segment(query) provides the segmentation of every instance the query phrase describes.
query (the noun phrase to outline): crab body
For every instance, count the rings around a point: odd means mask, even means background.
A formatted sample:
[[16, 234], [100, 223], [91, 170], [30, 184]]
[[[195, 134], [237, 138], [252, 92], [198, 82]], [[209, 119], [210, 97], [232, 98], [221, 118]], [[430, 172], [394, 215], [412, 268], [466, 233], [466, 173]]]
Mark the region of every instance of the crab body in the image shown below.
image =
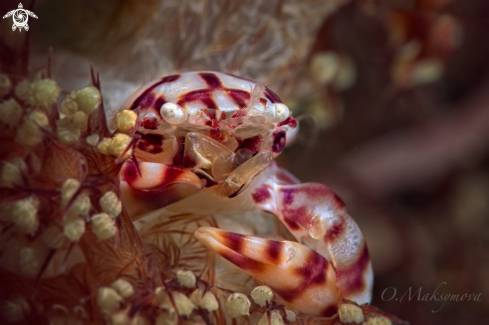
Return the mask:
[[[291, 127], [296, 128], [297, 122], [289, 116], [288, 109], [275, 94], [262, 84], [225, 74], [214, 72], [192, 72], [179, 75], [173, 75], [154, 81], [136, 92], [123, 104], [121, 109], [135, 110], [138, 115], [138, 124], [132, 131], [139, 139], [135, 153], [138, 163], [126, 163], [122, 176], [124, 189], [132, 192], [129, 197], [149, 200], [144, 205], [132, 204], [128, 206], [133, 217], [175, 202], [200, 190], [224, 182], [223, 193], [226, 197], [235, 195], [246, 186], [248, 182], [269, 164], [272, 158], [280, 153], [285, 146], [287, 130]], [[231, 179], [225, 182], [231, 172], [244, 163], [239, 179]], [[136, 177], [143, 171], [147, 177]]]
[[280, 98], [262, 84], [231, 75], [215, 72], [191, 72], [165, 77], [155, 81], [137, 91], [122, 105], [121, 110], [134, 110], [138, 116], [136, 125], [130, 132], [139, 140], [135, 146], [133, 158], [125, 162], [121, 172], [121, 193], [124, 204], [136, 226], [142, 231], [167, 218], [185, 214], [226, 215], [239, 215], [251, 211], [265, 211], [279, 218], [297, 241], [277, 241], [250, 235], [243, 235], [213, 227], [200, 227], [194, 234], [201, 242], [253, 277], [271, 287], [281, 301], [303, 312], [314, 315], [332, 315], [343, 297], [363, 304], [370, 301], [373, 278], [371, 265], [363, 235], [354, 221], [345, 211], [343, 202], [324, 185], [316, 183], [300, 184], [296, 178], [273, 163], [273, 158], [281, 152], [297, 124]]

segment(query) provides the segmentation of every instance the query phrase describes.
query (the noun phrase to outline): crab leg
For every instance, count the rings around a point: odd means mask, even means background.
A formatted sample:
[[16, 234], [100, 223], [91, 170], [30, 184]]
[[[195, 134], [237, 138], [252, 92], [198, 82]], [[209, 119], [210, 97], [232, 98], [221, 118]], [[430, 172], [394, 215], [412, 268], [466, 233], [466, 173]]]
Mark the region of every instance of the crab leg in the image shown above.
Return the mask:
[[126, 161], [121, 170], [121, 196], [125, 203], [125, 207], [133, 220], [146, 213], [164, 207], [195, 193], [199, 190], [203, 188], [203, 183], [197, 175], [185, 168], [164, 164], [149, 162], [140, 162], [137, 164], [132, 161]]
[[328, 188], [322, 184], [312, 183], [285, 185], [270, 182], [257, 187], [252, 194], [254, 201], [261, 209], [271, 212], [279, 218], [299, 241], [313, 239], [317, 240], [315, 250], [332, 263], [336, 271], [337, 286], [340, 297], [352, 300], [360, 304], [369, 302], [371, 294], [373, 279], [372, 269], [366, 244], [360, 228], [344, 209], [344, 203]]
[[[270, 241], [248, 237], [246, 242], [253, 242], [252, 248], [239, 251], [236, 247], [241, 249], [250, 245], [230, 245], [215, 232], [204, 231], [207, 235], [197, 235], [203, 242], [256, 278], [274, 287], [276, 293], [284, 300], [303, 312], [324, 316], [326, 310], [330, 310], [331, 302], [335, 305], [343, 298], [349, 299], [361, 304], [370, 302], [373, 279], [372, 269], [364, 237], [354, 220], [346, 213], [343, 202], [324, 185], [316, 183], [298, 184], [295, 178], [273, 164], [250, 187], [243, 195], [251, 195], [258, 208], [276, 215], [286, 226], [299, 242], [315, 243], [315, 251], [300, 243], [281, 242], [283, 246], [293, 247], [300, 253], [298, 258], [289, 250], [282, 253], [290, 259], [290, 263], [280, 264], [281, 273], [271, 273], [268, 268], [248, 270], [228, 257], [233, 255], [228, 251], [233, 250], [242, 255], [244, 259], [248, 258], [270, 264], [273, 260], [269, 253]], [[298, 270], [302, 268], [312, 282], [319, 267], [323, 268], [326, 273], [334, 269], [334, 276], [328, 276], [327, 286], [315, 291], [314, 300], [302, 306], [303, 299], [290, 299], [289, 292], [299, 293], [305, 291], [309, 297], [308, 286], [303, 286], [301, 290], [290, 291], [289, 282], [297, 283]], [[328, 263], [309, 264], [309, 259], [302, 257], [308, 254], [322, 256]], [[275, 267], [274, 272], [278, 272]]]
[[333, 267], [324, 257], [303, 245], [296, 242], [286, 241], [276, 241], [264, 239], [258, 237], [241, 235], [210, 227], [200, 227], [194, 235], [202, 242], [214, 250], [219, 254], [257, 279], [264, 282], [273, 289], [276, 294], [286, 302], [306, 313], [330, 316], [335, 313], [338, 298], [336, 290], [336, 275]]

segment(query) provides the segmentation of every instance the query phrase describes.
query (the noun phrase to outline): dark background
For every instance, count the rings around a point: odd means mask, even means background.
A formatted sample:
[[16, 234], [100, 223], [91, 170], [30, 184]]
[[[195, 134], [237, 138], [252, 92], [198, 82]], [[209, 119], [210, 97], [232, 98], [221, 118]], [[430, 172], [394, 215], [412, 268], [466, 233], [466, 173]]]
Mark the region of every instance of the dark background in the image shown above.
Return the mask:
[[[339, 11], [321, 30], [315, 48], [315, 52], [327, 48], [331, 42], [353, 57], [358, 69], [357, 83], [350, 89], [339, 94], [344, 104], [343, 116], [329, 129], [320, 131], [313, 146], [309, 146], [310, 137], [299, 138], [300, 144], [291, 148], [280, 161], [303, 181], [324, 182], [343, 198], [351, 215], [355, 218], [366, 235], [374, 266], [375, 278], [373, 305], [415, 324], [486, 324], [489, 319], [489, 206], [489, 84], [487, 78], [489, 51], [488, 52], [489, 3], [482, 0], [456, 1], [449, 10], [460, 22], [464, 32], [463, 44], [446, 58], [445, 71], [439, 81], [416, 87], [392, 90], [392, 85], [388, 78], [392, 52], [387, 49], [385, 28], [379, 18], [360, 13], [353, 3]], [[469, 293], [480, 294], [480, 301], [435, 301], [431, 296], [438, 286], [440, 293], [460, 294]], [[391, 300], [394, 290], [388, 289], [385, 294], [386, 301], [382, 301], [382, 294], [388, 287], [397, 289], [397, 299], [407, 292], [402, 301]], [[415, 292], [421, 288], [422, 295], [429, 293], [429, 301], [422, 301]], [[409, 288], [415, 297], [409, 301]]]

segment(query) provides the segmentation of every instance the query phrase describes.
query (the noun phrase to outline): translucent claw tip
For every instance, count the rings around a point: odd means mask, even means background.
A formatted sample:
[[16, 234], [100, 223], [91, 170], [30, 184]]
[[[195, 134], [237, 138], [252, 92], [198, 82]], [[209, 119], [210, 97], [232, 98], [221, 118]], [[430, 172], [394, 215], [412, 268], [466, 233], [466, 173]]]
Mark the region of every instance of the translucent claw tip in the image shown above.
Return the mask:
[[273, 158], [273, 154], [268, 151], [262, 151], [257, 154], [253, 157], [242, 164], [230, 173], [224, 182], [221, 189], [221, 195], [224, 197], [231, 197], [235, 196], [244, 190], [251, 180], [266, 168], [271, 162]]

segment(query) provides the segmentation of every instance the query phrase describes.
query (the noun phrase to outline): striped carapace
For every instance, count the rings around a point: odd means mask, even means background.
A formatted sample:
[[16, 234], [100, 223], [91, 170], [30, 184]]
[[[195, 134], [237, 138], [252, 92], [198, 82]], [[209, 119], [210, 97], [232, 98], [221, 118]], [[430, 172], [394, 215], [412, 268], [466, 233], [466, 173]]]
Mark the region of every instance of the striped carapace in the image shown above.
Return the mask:
[[[312, 183], [300, 184], [295, 177], [279, 167], [271, 160], [283, 150], [289, 130], [297, 126], [288, 109], [274, 93], [262, 84], [243, 78], [216, 72], [191, 72], [165, 77], [155, 81], [140, 89], [125, 102], [121, 109], [135, 110], [139, 119], [132, 131], [138, 139], [133, 159], [126, 161], [121, 171], [121, 193], [124, 205], [141, 232], [150, 231], [152, 225], [165, 222], [165, 218], [191, 214], [208, 215], [221, 214], [238, 215], [248, 211], [263, 210], [278, 217], [299, 242], [269, 240], [253, 236], [246, 236], [210, 227], [200, 227], [195, 234], [200, 241], [243, 270], [272, 288], [279, 300], [309, 314], [330, 316], [334, 311], [343, 297], [363, 304], [370, 301], [373, 278], [372, 269], [363, 235], [355, 222], [345, 211], [343, 201], [322, 184]], [[305, 239], [315, 241], [316, 246], [313, 250], [300, 242]]]
[[154, 81], [140, 89], [123, 104], [122, 109], [137, 110], [141, 125], [134, 131], [142, 137], [135, 154], [146, 161], [163, 162], [169, 164], [188, 167], [192, 162], [184, 160], [182, 148], [178, 142], [182, 140], [181, 136], [189, 132], [195, 132], [210, 137], [236, 153], [249, 154], [248, 148], [252, 155], [264, 150], [272, 151], [275, 156], [282, 151], [285, 145], [287, 129], [296, 127], [296, 121], [289, 115], [289, 111], [277, 95], [263, 85], [243, 78], [216, 72], [191, 72], [164, 77]]

